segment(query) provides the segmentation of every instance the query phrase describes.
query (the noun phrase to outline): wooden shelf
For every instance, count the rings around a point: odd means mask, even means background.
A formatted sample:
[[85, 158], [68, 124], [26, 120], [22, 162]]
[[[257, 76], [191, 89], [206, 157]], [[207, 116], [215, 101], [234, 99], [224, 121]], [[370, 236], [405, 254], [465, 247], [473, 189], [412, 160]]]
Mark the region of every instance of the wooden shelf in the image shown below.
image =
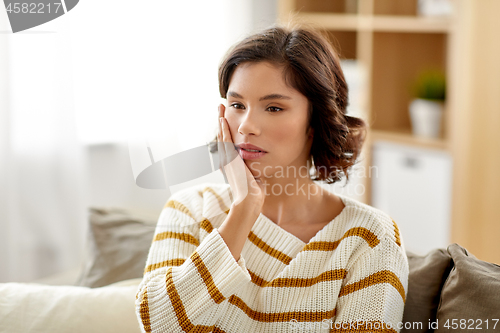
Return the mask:
[[355, 14], [342, 14], [320, 13], [312, 13], [300, 13], [296, 14], [296, 18], [300, 21], [316, 26], [331, 30], [357, 30], [360, 18], [360, 16]]
[[[309, 24], [331, 33], [335, 48], [341, 51], [341, 56], [356, 59], [362, 64], [366, 73], [363, 91], [362, 108], [371, 127], [364, 150], [367, 157], [364, 163], [371, 165], [371, 144], [381, 140], [449, 152], [453, 159], [453, 178], [451, 216], [451, 241], [459, 243], [480, 259], [500, 263], [500, 244], [497, 239], [500, 232], [500, 214], [494, 205], [500, 201], [500, 192], [495, 184], [500, 183], [499, 116], [500, 102], [497, 91], [500, 84], [500, 77], [492, 74], [499, 73], [500, 43], [497, 37], [500, 25], [497, 15], [500, 11], [500, 0], [453, 0], [453, 16], [434, 18], [418, 16], [418, 0], [357, 0], [335, 1], [313, 0], [278, 0], [280, 20]], [[444, 71], [448, 82], [446, 106], [449, 111], [444, 113], [441, 139], [427, 139], [414, 136], [410, 133], [411, 121], [407, 110], [409, 102], [412, 98], [409, 87], [419, 73], [429, 68], [436, 68]], [[371, 202], [371, 182], [366, 181], [366, 204]]]
[[310, 13], [298, 13], [296, 18], [303, 22], [331, 30], [354, 30], [369, 31], [392, 32], [446, 33], [450, 31], [452, 24], [450, 18], [430, 18], [410, 16], [372, 16], [352, 14]]
[[432, 138], [426, 138], [420, 137], [413, 135], [410, 131], [406, 130], [391, 131], [375, 130], [371, 129], [369, 134], [371, 142], [380, 141], [390, 141], [396, 143], [404, 144], [418, 147], [423, 148], [427, 148], [448, 151], [449, 147], [447, 142], [445, 139], [439, 138], [434, 139]]
[[372, 23], [372, 30], [376, 31], [397, 32], [416, 32], [439, 33], [446, 33], [450, 31], [451, 24], [451, 20], [446, 18], [434, 18], [414, 17], [410, 16], [406, 17], [402, 16], [375, 16]]

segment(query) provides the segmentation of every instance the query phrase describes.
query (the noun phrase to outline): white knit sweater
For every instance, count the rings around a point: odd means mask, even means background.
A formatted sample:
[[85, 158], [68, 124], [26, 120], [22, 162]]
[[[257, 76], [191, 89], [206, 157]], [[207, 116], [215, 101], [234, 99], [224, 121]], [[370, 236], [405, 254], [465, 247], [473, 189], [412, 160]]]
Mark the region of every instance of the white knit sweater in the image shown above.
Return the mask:
[[147, 260], [144, 277], [139, 287], [136, 302], [136, 312], [142, 332], [399, 332], [407, 292], [408, 264], [401, 238], [396, 224], [386, 213], [339, 194], [345, 206], [341, 213], [316, 234], [307, 244], [261, 214], [253, 226], [237, 263], [217, 229], [225, 219], [230, 208], [229, 186], [222, 184], [206, 184], [178, 192], [172, 196], [161, 213]]

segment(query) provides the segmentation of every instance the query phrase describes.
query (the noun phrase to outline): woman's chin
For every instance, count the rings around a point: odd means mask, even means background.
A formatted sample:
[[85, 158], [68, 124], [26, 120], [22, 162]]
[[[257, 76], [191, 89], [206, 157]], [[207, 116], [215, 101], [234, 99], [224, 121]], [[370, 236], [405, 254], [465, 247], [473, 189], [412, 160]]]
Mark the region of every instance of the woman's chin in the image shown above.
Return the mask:
[[252, 174], [255, 178], [261, 178], [263, 175], [262, 167], [259, 164], [259, 168], [258, 168], [251, 166], [253, 165], [251, 164], [256, 162], [246, 161], [245, 162], [245, 163]]

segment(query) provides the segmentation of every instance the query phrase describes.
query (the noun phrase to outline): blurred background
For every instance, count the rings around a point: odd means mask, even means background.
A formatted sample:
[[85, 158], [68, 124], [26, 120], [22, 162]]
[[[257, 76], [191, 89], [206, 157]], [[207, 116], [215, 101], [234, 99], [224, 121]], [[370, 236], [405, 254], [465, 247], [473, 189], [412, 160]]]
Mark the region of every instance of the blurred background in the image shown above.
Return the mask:
[[349, 114], [364, 118], [371, 127], [361, 160], [354, 169], [352, 181], [327, 187], [381, 209], [388, 213], [398, 225], [408, 250], [421, 253], [456, 242], [482, 260], [500, 263], [500, 214], [497, 208], [500, 204], [500, 51], [500, 1], [494, 0], [258, 0], [165, 1], [151, 0], [142, 2], [85, 0], [65, 15], [35, 28], [12, 35], [6, 12], [0, 9], [0, 282], [29, 282], [57, 273], [79, 270], [84, 260], [89, 207], [116, 207], [156, 219], [168, 198], [170, 191], [139, 188], [135, 183], [139, 170], [133, 170], [134, 159], [129, 150], [131, 146], [145, 147], [155, 160], [205, 144], [215, 136], [217, 107], [220, 100], [217, 78], [218, 65], [228, 48], [246, 35], [276, 23], [295, 22], [314, 26], [325, 31], [340, 55], [350, 90]]

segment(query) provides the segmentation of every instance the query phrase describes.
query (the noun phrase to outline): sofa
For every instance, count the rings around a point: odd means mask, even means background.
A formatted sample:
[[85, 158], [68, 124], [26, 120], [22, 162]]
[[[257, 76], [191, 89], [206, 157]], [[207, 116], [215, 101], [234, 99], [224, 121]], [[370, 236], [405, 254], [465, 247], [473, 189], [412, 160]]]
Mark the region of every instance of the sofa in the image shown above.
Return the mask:
[[[86, 258], [77, 275], [65, 281], [58, 280], [59, 285], [46, 285], [47, 279], [34, 283], [0, 283], [0, 332], [16, 333], [21, 332], [106, 332], [135, 333], [140, 332], [135, 313], [135, 295], [143, 273], [144, 266], [156, 225], [156, 219], [137, 215], [120, 209], [90, 208]], [[402, 332], [472, 332], [482, 328], [482, 332], [500, 331], [500, 266], [479, 260], [458, 244], [452, 244], [446, 249], [437, 249], [425, 255], [407, 253], [410, 268], [409, 285], [403, 320], [400, 324]]]

